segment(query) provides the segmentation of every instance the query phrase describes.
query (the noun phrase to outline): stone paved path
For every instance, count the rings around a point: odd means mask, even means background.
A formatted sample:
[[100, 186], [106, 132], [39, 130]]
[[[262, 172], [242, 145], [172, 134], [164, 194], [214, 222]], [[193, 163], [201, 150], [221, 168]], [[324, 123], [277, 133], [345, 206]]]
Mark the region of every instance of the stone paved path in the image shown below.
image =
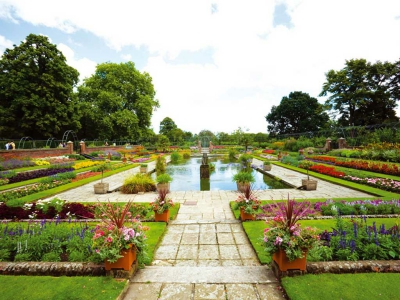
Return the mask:
[[[147, 300], [166, 299], [182, 300], [215, 299], [233, 300], [240, 299], [284, 299], [277, 280], [267, 266], [260, 265], [258, 259], [245, 234], [241, 223], [235, 220], [228, 203], [236, 198], [238, 194], [234, 191], [171, 191], [171, 197], [176, 202], [180, 202], [181, 206], [176, 220], [170, 222], [164, 237], [155, 254], [153, 264], [138, 271], [131, 280], [129, 288], [123, 300], [143, 299]], [[368, 197], [368, 194], [318, 180], [318, 187], [316, 191], [305, 191], [293, 189], [273, 190], [260, 191], [259, 198], [264, 200], [292, 198], [300, 199], [315, 198]], [[94, 195], [93, 190], [93, 183], [61, 194], [56, 197], [70, 201], [88, 202], [105, 201], [126, 201], [131, 198], [136, 202], [151, 202], [156, 197], [156, 193], [147, 193], [143, 195], [124, 195], [118, 192], [102, 195]], [[305, 175], [273, 165], [270, 174], [283, 179], [294, 186], [298, 186]], [[120, 184], [126, 176], [139, 172], [139, 167], [104, 179], [112, 186]], [[150, 163], [149, 169], [154, 168], [154, 163]]]

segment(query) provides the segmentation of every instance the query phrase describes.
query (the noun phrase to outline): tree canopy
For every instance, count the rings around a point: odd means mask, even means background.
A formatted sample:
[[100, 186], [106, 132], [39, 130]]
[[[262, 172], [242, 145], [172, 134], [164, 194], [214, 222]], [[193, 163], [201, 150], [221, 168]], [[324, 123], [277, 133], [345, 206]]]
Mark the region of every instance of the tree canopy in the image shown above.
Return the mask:
[[363, 59], [347, 60], [344, 68], [338, 71], [330, 70], [326, 75], [326, 81], [323, 86], [320, 96], [330, 96], [325, 103], [333, 110], [337, 111], [339, 115], [338, 124], [344, 126], [351, 126], [379, 124], [389, 122], [396, 122], [399, 120], [396, 116], [395, 109], [397, 105], [396, 103], [400, 98], [400, 61], [394, 64], [387, 62], [378, 62], [372, 64]]
[[50, 43], [48, 38], [40, 35], [30, 34], [25, 41], [11, 49], [6, 49], [0, 60], [0, 134], [4, 136], [15, 137], [29, 136], [35, 139], [41, 139], [54, 136], [68, 130], [75, 130], [80, 128], [76, 106], [76, 99], [72, 89], [77, 85], [79, 72], [67, 64], [64, 55], [57, 49], [56, 45]]
[[326, 126], [329, 119], [328, 115], [324, 110], [323, 105], [319, 103], [317, 99], [309, 96], [309, 94], [298, 91], [290, 93], [288, 97], [284, 96], [278, 106], [273, 106], [270, 113], [266, 116], [266, 120], [269, 124], [267, 127], [270, 134], [276, 135], [283, 134], [298, 133], [312, 131], [316, 131]]
[[132, 62], [118, 64], [114, 63], [104, 63], [97, 65], [95, 74], [85, 80], [78, 90], [82, 114], [81, 120], [82, 128], [79, 135], [88, 138], [94, 138], [123, 139], [127, 140], [132, 139], [136, 140], [145, 135], [151, 124], [151, 117], [154, 109], [160, 106], [155, 97], [155, 91], [152, 83], [152, 79], [148, 73], [140, 73]]

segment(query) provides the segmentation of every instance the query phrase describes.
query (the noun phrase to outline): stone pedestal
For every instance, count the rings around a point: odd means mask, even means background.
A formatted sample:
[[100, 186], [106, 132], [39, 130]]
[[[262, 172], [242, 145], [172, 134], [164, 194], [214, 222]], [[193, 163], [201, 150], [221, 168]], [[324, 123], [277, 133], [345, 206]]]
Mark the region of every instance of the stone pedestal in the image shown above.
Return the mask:
[[203, 165], [203, 163], [200, 167], [200, 179], [208, 179], [210, 178], [210, 174], [209, 165]]

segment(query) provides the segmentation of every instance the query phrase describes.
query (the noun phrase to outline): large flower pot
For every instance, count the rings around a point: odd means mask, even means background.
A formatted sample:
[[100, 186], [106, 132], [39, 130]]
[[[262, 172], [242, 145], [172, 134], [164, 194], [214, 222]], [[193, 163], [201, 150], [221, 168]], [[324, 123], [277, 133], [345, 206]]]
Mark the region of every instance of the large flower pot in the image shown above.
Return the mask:
[[255, 219], [255, 215], [246, 213], [245, 212], [243, 207], [241, 207], [240, 210], [240, 217], [242, 221], [248, 221], [246, 220], [254, 221]]
[[251, 183], [237, 182], [237, 187], [238, 191], [243, 193], [244, 192], [245, 192], [246, 187], [251, 185], [249, 184]]
[[317, 181], [315, 180], [302, 179], [302, 186], [306, 187], [305, 188], [305, 190], [316, 190], [317, 188]]
[[97, 194], [106, 194], [108, 192], [109, 188], [109, 183], [96, 183], [98, 184], [94, 184], [94, 193]]
[[158, 192], [160, 190], [167, 190], [169, 193], [170, 189], [170, 183], [159, 183], [157, 184], [157, 188]]
[[168, 224], [170, 217], [170, 212], [171, 211], [167, 210], [162, 213], [157, 213], [157, 211], [154, 211], [155, 217], [155, 221], [158, 222], [167, 222]]
[[263, 170], [266, 171], [271, 171], [271, 167], [273, 166], [270, 165], [263, 165]]
[[147, 167], [140, 167], [140, 172], [143, 173], [147, 173]]
[[284, 250], [279, 249], [278, 252], [273, 253], [273, 259], [276, 263], [281, 271], [294, 270], [298, 270], [305, 271], [306, 269], [306, 260], [307, 252], [304, 253], [304, 257], [303, 258], [299, 258], [292, 261], [289, 261]]
[[124, 256], [120, 258], [116, 261], [117, 262], [111, 263], [106, 260], [105, 263], [105, 267], [106, 271], [108, 271], [112, 269], [122, 269], [128, 271], [132, 268], [132, 264], [136, 261], [137, 252], [136, 247], [132, 247], [132, 245], [131, 244], [131, 248], [122, 250], [120, 254]]

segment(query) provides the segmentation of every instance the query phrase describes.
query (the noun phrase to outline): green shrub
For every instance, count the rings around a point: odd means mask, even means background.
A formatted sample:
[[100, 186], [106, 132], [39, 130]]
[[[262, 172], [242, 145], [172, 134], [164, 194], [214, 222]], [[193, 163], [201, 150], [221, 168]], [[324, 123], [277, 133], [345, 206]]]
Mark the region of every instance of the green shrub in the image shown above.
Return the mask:
[[233, 181], [243, 183], [251, 183], [255, 182], [255, 178], [252, 173], [253, 172], [248, 172], [243, 171], [236, 173], [233, 177]]
[[179, 153], [175, 151], [176, 152], [172, 152], [170, 156], [171, 158], [171, 162], [175, 163], [179, 162], [182, 158], [182, 155]]
[[182, 156], [183, 156], [184, 159], [189, 159], [190, 157], [190, 152], [183, 152]]
[[157, 158], [156, 163], [156, 172], [158, 175], [166, 172], [166, 161], [164, 156], [159, 155]]
[[127, 194], [135, 194], [139, 192], [147, 192], [154, 191], [156, 190], [156, 186], [154, 180], [146, 174], [143, 174], [139, 173], [125, 179], [125, 180], [122, 187], [121, 188], [121, 192]]
[[168, 183], [172, 181], [172, 177], [167, 173], [163, 173], [163, 174], [158, 175], [156, 178], [157, 183], [164, 184], [164, 183]]
[[236, 156], [237, 152], [234, 148], [230, 148], [229, 150], [229, 154], [228, 154], [230, 162], [231, 161], [232, 161], [236, 159], [235, 154]]
[[290, 156], [284, 156], [281, 161], [282, 163], [293, 166], [298, 167], [299, 163], [298, 159], [294, 157]]

